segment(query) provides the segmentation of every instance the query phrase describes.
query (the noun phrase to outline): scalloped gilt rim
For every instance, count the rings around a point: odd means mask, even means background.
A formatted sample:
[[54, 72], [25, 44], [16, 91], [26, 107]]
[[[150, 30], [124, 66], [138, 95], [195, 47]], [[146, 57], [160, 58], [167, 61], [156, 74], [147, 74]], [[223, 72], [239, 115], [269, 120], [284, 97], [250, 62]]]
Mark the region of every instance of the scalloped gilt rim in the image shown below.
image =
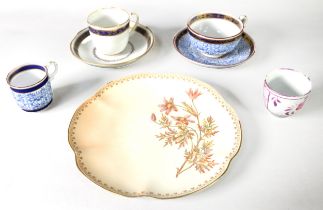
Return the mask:
[[[198, 80], [191, 77], [177, 74], [167, 74], [147, 73], [142, 74], [137, 74], [129, 76], [109, 82], [102, 87], [91, 97], [84, 102], [76, 110], [70, 122], [68, 130], [68, 141], [75, 154], [75, 158], [76, 164], [81, 173], [83, 173], [86, 177], [97, 185], [109, 191], [123, 196], [132, 197], [140, 197], [144, 196], [162, 199], [176, 198], [191, 194], [209, 187], [215, 183], [227, 170], [231, 161], [236, 155], [240, 148], [242, 140], [242, 135], [241, 124], [235, 111], [223, 98], [215, 89], [206, 83]], [[217, 172], [208, 180], [194, 187], [184, 190], [181, 192], [161, 194], [163, 193], [145, 192], [146, 191], [138, 192], [128, 192], [121, 189], [117, 189], [99, 179], [88, 171], [86, 166], [82, 160], [82, 153], [77, 144], [74, 131], [76, 128], [79, 117], [85, 109], [97, 99], [101, 97], [105, 92], [119, 84], [132, 80], [143, 79], [143, 78], [166, 79], [174, 79], [187, 81], [206, 89], [221, 105], [229, 114], [234, 124], [234, 128], [236, 129], [234, 146], [231, 152], [226, 156], [223, 164]]]

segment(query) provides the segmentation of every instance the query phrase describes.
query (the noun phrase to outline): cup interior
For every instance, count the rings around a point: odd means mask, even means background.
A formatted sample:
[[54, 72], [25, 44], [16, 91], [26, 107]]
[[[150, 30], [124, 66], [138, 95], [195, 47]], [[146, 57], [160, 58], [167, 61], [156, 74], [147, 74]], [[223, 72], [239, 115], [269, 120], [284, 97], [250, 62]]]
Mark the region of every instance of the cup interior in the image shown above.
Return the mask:
[[19, 68], [9, 74], [8, 78], [8, 82], [10, 86], [18, 88], [23, 88], [35, 85], [45, 79], [47, 75], [46, 73], [46, 69], [44, 67], [37, 65], [28, 65]]
[[283, 96], [292, 97], [298, 97], [303, 96], [307, 94], [311, 91], [312, 85], [310, 79], [300, 72], [290, 69], [277, 69], [268, 74], [265, 81], [267, 85], [270, 89]]
[[221, 39], [230, 37], [235, 36], [241, 32], [243, 28], [243, 24], [239, 20], [223, 15], [210, 13], [208, 14], [199, 16], [195, 16], [194, 18], [189, 21], [188, 25], [192, 31], [193, 30], [196, 33], [203, 36], [217, 39]]
[[87, 20], [89, 25], [96, 27], [105, 28], [109, 28], [117, 26], [126, 23], [129, 19], [129, 14], [125, 10], [117, 8], [103, 8], [105, 9], [101, 9], [97, 10], [89, 15]]

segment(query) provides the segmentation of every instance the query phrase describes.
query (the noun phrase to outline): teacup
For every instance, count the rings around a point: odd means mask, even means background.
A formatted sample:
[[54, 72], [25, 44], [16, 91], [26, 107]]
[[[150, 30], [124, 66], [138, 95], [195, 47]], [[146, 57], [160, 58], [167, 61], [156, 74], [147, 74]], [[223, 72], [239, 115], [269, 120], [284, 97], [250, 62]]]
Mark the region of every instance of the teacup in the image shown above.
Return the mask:
[[93, 42], [96, 48], [97, 52], [107, 55], [114, 55], [119, 53], [123, 51], [126, 47], [128, 43], [130, 32], [134, 30], [138, 24], [139, 18], [137, 14], [133, 13], [129, 13], [122, 9], [114, 7], [109, 8], [105, 8], [99, 9], [93, 12], [88, 16], [87, 20], [89, 27], [90, 35]]
[[[48, 65], [44, 66], [39, 65], [35, 64], [29, 64], [18, 67], [8, 73], [7, 78], [7, 82], [11, 89], [14, 97], [19, 107], [25, 111], [30, 112], [34, 112], [42, 110], [49, 106], [53, 99], [53, 94], [50, 81], [52, 80], [57, 72], [57, 66], [56, 62], [51, 61]], [[51, 74], [49, 74], [49, 69], [53, 69]]]
[[287, 117], [293, 115], [303, 107], [311, 91], [312, 85], [310, 78], [300, 72], [287, 68], [281, 68], [273, 71], [268, 74], [265, 79], [264, 84], [264, 99], [265, 105], [269, 112], [279, 117]]
[[191, 46], [195, 47], [198, 50], [203, 54], [207, 56], [214, 57], [219, 57], [224, 55], [234, 50], [238, 44], [242, 37], [243, 32], [245, 23], [248, 17], [244, 16], [240, 16], [239, 18], [235, 18], [228, 15], [216, 13], [204, 13], [194, 17], [188, 21], [187, 26], [190, 37]]

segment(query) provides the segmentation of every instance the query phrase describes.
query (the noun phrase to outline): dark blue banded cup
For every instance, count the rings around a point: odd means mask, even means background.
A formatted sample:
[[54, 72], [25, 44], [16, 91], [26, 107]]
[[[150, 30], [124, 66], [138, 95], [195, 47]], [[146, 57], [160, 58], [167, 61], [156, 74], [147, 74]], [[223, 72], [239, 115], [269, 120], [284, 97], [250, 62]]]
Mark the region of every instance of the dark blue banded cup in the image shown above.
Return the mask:
[[242, 37], [243, 32], [246, 20], [247, 20], [246, 16], [241, 16], [238, 18], [234, 18], [228, 15], [216, 13], [202, 13], [190, 19], [187, 24], [187, 27], [190, 38], [191, 46], [195, 48], [199, 51], [206, 56], [213, 57], [219, 57], [224, 55], [234, 50], [240, 41]]
[[138, 15], [132, 12], [130, 13], [120, 8], [114, 7], [108, 8], [102, 8], [97, 10], [93, 12], [88, 16], [87, 21], [91, 40], [94, 45], [96, 52], [102, 55], [116, 55], [120, 53], [125, 50], [128, 44], [130, 34], [136, 27], [138, 23], [139, 19]]
[[[29, 64], [21, 66], [15, 69], [8, 73], [7, 78], [7, 82], [17, 103], [19, 107], [25, 111], [30, 112], [36, 112], [44, 109], [49, 106], [53, 99], [53, 94], [50, 81], [52, 80], [57, 72], [57, 63], [52, 61], [48, 65], [44, 66], [34, 64]], [[51, 74], [48, 73], [49, 69], [53, 69]]]

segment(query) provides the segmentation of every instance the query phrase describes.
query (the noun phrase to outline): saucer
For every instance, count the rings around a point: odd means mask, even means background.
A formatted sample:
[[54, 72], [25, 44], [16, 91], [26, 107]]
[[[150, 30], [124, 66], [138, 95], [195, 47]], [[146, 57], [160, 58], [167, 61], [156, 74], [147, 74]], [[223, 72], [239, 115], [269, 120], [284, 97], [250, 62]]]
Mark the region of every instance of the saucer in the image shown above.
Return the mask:
[[251, 37], [247, 33], [243, 33], [241, 40], [235, 49], [231, 52], [222, 56], [218, 57], [211, 57], [204, 54], [200, 51], [190, 45], [190, 38], [186, 28], [178, 32], [174, 37], [173, 42], [174, 46], [178, 52], [186, 58], [195, 63], [202, 66], [214, 68], [227, 68], [236, 66], [241, 64], [251, 58], [255, 51], [255, 46], [253, 41]]
[[86, 28], [80, 31], [71, 42], [70, 47], [72, 53], [75, 57], [88, 64], [99, 67], [116, 68], [122, 67], [130, 64], [136, 61], [147, 53], [152, 48], [154, 41], [154, 37], [152, 31], [147, 27], [142, 25], [138, 25], [133, 33], [130, 35], [128, 45], [124, 51], [116, 55], [105, 55], [96, 51], [96, 49], [91, 40], [90, 35], [88, 28]]

